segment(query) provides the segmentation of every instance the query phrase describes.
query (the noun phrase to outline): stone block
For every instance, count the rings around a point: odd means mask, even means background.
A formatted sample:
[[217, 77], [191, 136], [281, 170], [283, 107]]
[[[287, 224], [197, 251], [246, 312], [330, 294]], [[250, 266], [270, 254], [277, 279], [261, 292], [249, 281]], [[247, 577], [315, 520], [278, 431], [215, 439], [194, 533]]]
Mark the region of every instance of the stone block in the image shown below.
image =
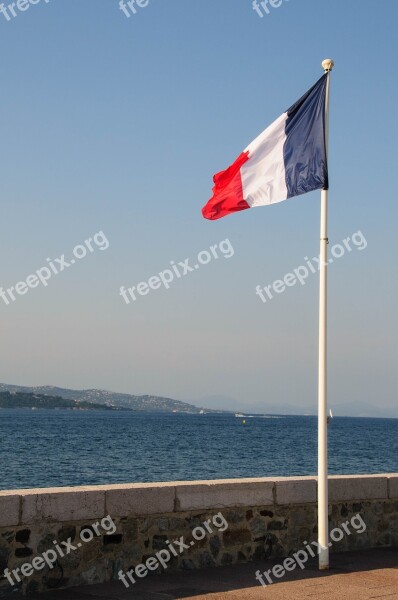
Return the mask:
[[364, 500], [369, 501], [377, 499], [388, 499], [388, 480], [387, 475], [348, 475], [343, 476], [331, 476], [329, 479], [329, 502], [341, 502], [357, 500]]
[[113, 517], [137, 515], [165, 514], [174, 512], [175, 496], [175, 486], [171, 483], [157, 484], [137, 484], [114, 486], [109, 486], [106, 492], [106, 511]]
[[310, 503], [315, 503], [317, 499], [317, 480], [313, 477], [291, 477], [289, 478], [275, 478], [276, 498], [276, 504], [283, 505], [290, 505]]
[[20, 497], [18, 492], [0, 492], [0, 527], [4, 527], [15, 526], [19, 524], [20, 512]]
[[388, 477], [389, 493], [389, 498], [394, 499], [398, 498], [398, 474], [392, 474], [387, 476]]
[[209, 510], [244, 506], [242, 507], [263, 506], [272, 505], [273, 501], [274, 479], [250, 479], [210, 481], [183, 483], [176, 483], [176, 493], [178, 510], [183, 511], [209, 509]]
[[105, 488], [98, 486], [91, 486], [87, 487], [35, 489], [29, 490], [21, 490], [22, 512], [21, 524], [27, 525], [31, 523], [44, 521], [53, 522], [57, 522], [87, 520], [94, 520], [105, 516]]

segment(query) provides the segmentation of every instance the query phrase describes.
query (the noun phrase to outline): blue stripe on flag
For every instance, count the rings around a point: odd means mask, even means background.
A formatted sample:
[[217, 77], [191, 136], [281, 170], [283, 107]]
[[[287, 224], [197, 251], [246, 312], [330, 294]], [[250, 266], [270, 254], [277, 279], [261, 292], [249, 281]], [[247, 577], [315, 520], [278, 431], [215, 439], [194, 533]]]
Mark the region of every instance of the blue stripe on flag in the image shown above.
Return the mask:
[[285, 128], [287, 138], [284, 145], [284, 160], [286, 175], [286, 182], [289, 198], [319, 189], [328, 189], [328, 173], [326, 151], [325, 128], [325, 110], [327, 75], [325, 73], [310, 90], [287, 111], [288, 116]]

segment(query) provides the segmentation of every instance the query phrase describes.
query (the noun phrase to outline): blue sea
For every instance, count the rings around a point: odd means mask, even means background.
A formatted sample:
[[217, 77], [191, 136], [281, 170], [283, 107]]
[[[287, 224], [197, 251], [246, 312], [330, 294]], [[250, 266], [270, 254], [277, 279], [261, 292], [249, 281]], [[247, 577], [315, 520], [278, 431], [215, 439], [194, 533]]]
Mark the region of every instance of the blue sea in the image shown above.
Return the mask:
[[[315, 417], [247, 418], [245, 425], [242, 418], [222, 415], [193, 415], [90, 411], [86, 412], [42, 410], [0, 410], [0, 431], [1, 489], [86, 485], [115, 483], [276, 476], [315, 475], [317, 466], [317, 421]], [[330, 473], [335, 474], [348, 474], [398, 472], [398, 419], [334, 418], [329, 430]]]

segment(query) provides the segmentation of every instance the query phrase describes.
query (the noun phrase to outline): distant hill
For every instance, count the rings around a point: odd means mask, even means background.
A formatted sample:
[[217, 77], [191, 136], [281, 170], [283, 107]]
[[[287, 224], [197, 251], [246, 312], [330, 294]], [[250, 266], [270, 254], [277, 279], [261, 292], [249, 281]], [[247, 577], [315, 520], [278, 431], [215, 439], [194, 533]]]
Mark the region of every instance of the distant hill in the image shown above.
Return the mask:
[[114, 408], [105, 405], [92, 403], [84, 401], [80, 402], [76, 400], [71, 400], [63, 398], [59, 396], [45, 395], [33, 393], [26, 393], [14, 391], [0, 391], [0, 408], [7, 409], [35, 408], [38, 409], [62, 409], [85, 410], [115, 410]]
[[[137, 411], [173, 412], [199, 414], [202, 409], [190, 404], [169, 398], [146, 395], [140, 396], [118, 393], [95, 389], [81, 390], [74, 390], [50, 386], [29, 387], [4, 384], [0, 383], [0, 392], [15, 392], [25, 394], [32, 394], [78, 402], [81, 407], [82, 403], [93, 404], [101, 407], [118, 408], [122, 408]], [[223, 412], [206, 409], [206, 412]]]
[[[0, 383], [0, 408], [13, 408], [5, 404], [10, 401], [9, 396], [3, 396], [4, 392], [33, 395], [37, 397], [42, 397], [36, 408], [64, 408], [128, 410], [142, 412], [157, 412], [193, 414], [199, 414], [202, 410], [206, 413], [213, 414], [229, 414], [233, 412], [241, 412], [245, 414], [288, 415], [316, 415], [316, 406], [309, 407], [284, 404], [272, 404], [266, 401], [259, 403], [241, 402], [233, 398], [217, 396], [210, 396], [199, 400], [201, 407], [169, 398], [147, 395], [138, 396], [97, 389], [78, 390], [49, 386], [26, 387]], [[398, 408], [377, 408], [369, 404], [348, 402], [344, 404], [331, 404], [332, 411], [335, 416], [398, 418]], [[28, 400], [20, 397], [18, 402], [24, 402]], [[47, 400], [52, 406], [43, 406]]]

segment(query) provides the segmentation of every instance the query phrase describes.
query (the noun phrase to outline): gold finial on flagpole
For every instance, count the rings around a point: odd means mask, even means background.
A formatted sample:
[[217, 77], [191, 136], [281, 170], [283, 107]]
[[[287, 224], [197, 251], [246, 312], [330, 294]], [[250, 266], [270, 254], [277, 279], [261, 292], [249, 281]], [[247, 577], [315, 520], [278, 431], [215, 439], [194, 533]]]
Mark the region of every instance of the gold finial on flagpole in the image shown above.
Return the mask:
[[334, 62], [332, 59], [326, 59], [322, 61], [322, 66], [325, 72], [326, 73], [332, 71], [333, 68], [335, 63]]

